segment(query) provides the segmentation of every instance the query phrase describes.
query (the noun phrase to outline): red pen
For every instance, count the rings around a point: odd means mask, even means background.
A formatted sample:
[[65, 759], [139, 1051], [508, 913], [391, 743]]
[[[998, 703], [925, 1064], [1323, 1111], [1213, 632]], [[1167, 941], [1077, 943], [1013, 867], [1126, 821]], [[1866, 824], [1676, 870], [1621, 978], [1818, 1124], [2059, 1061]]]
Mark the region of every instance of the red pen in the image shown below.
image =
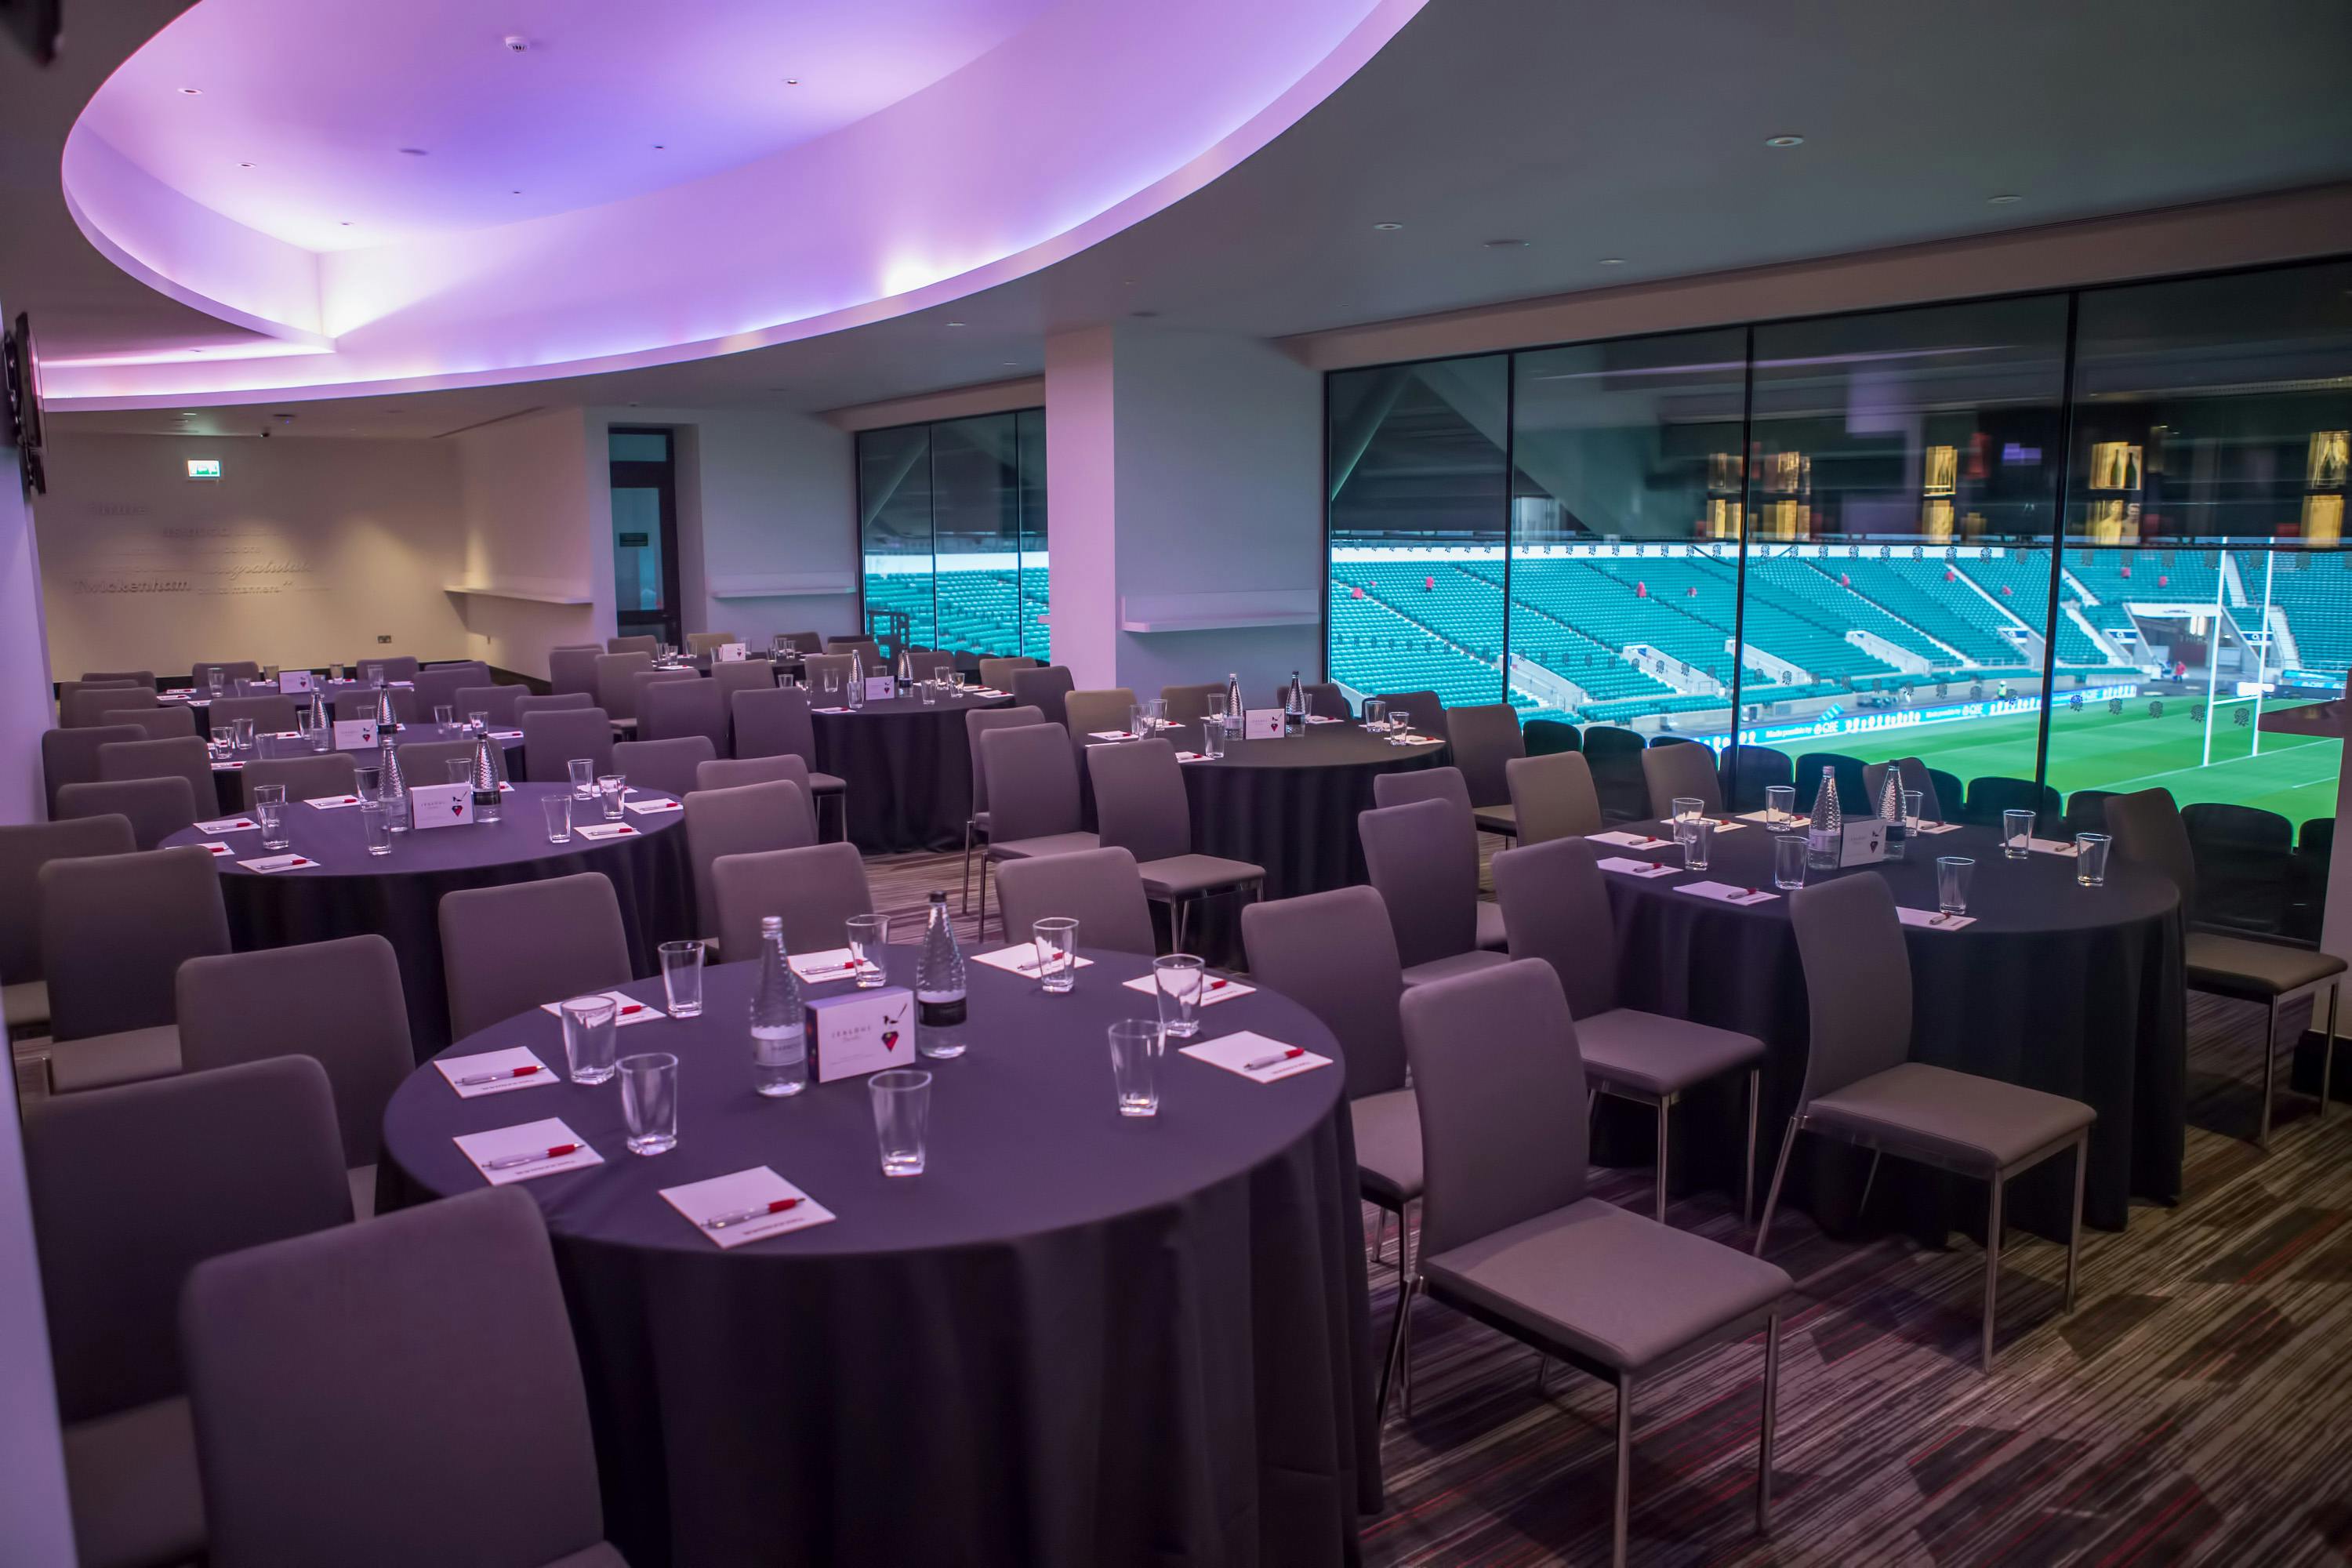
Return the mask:
[[531, 1076], [542, 1070], [541, 1065], [533, 1064], [520, 1067], [510, 1070], [469, 1076], [457, 1080], [462, 1086], [473, 1086]]
[[789, 1211], [804, 1200], [797, 1196], [776, 1199], [763, 1206], [711, 1217], [702, 1222], [704, 1227], [716, 1230], [761, 1219], [774, 1214]]
[[623, 1006], [618, 1010], [622, 1016], [626, 1016], [635, 1014], [645, 1010], [645, 1005], [632, 1003]]
[[1208, 988], [1212, 991], [1223, 989], [1232, 983], [1227, 979], [1220, 978], [1210, 981]]
[[1304, 1047], [1290, 1047], [1278, 1054], [1246, 1063], [1244, 1068], [1244, 1072], [1257, 1072], [1278, 1065], [1285, 1061], [1297, 1058], [1306, 1054]]
[[543, 1151], [502, 1157], [488, 1162], [484, 1168], [492, 1171], [503, 1170], [564, 1157], [578, 1152], [580, 1146], [576, 1142], [549, 1147]]

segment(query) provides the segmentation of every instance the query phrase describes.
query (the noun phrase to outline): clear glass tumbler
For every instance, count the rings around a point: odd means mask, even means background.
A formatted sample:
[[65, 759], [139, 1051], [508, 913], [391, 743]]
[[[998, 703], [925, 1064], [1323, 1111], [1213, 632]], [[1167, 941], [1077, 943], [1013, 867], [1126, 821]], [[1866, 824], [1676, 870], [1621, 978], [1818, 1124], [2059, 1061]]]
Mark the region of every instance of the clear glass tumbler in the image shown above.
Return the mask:
[[454, 705], [448, 704], [435, 705], [433, 711], [433, 719], [436, 725], [445, 730], [454, 727], [455, 720], [455, 711]]
[[1209, 758], [1222, 758], [1225, 753], [1226, 732], [1221, 721], [1213, 716], [1202, 726], [1201, 742], [1201, 753]]
[[2030, 846], [2037, 814], [2031, 809], [2013, 808], [2003, 811], [2001, 836], [2004, 857], [2011, 859], [2026, 859], [2031, 852]]
[[207, 667], [205, 673], [206, 684], [209, 693], [215, 697], [222, 695], [224, 689], [224, 670], [219, 667]]
[[255, 815], [261, 826], [263, 847], [272, 850], [284, 850], [290, 847], [290, 836], [287, 826], [285, 803], [281, 800], [256, 805]]
[[567, 794], [547, 797], [542, 802], [548, 840], [552, 844], [568, 844], [572, 839], [572, 797]]
[[887, 982], [882, 963], [884, 947], [887, 940], [888, 917], [876, 914], [860, 914], [845, 920], [845, 936], [856, 971], [856, 988], [879, 988]]
[[1075, 949], [1078, 921], [1068, 917], [1049, 917], [1034, 922], [1034, 966], [1043, 990], [1049, 994], [1067, 994], [1074, 989], [1076, 975]]
[[489, 713], [486, 710], [478, 710], [467, 713], [467, 727], [470, 731], [478, 735], [487, 733], [489, 726]]
[[1676, 836], [1681, 844], [1686, 870], [1700, 871], [1707, 869], [1710, 864], [1712, 842], [1717, 830], [1717, 823], [1702, 816], [1675, 825]]
[[2085, 831], [2075, 836], [2075, 879], [2079, 885], [2093, 888], [2104, 886], [2111, 847], [2110, 835]]
[[624, 801], [626, 790], [625, 775], [618, 773], [598, 775], [596, 783], [602, 798], [602, 814], [606, 822], [620, 822], [624, 816]]
[[665, 1152], [675, 1147], [678, 1140], [678, 1058], [667, 1052], [649, 1052], [620, 1058], [615, 1067], [621, 1081], [626, 1146], [633, 1153], [649, 1156]]
[[1362, 723], [1365, 730], [1370, 732], [1380, 732], [1385, 729], [1387, 721], [1387, 704], [1382, 699], [1367, 699], [1362, 708]]
[[1157, 1020], [1128, 1019], [1110, 1024], [1108, 1033], [1118, 1110], [1122, 1116], [1143, 1117], [1155, 1116], [1160, 1103], [1155, 1071], [1162, 1047], [1164, 1032]]
[[1671, 820], [1678, 826], [1699, 819], [1704, 815], [1704, 801], [1696, 797], [1676, 797], [1671, 801]]
[[675, 941], [661, 943], [657, 951], [669, 1015], [680, 1019], [698, 1016], [702, 1010], [704, 948], [700, 941]]
[[1412, 716], [1409, 710], [1400, 708], [1388, 709], [1388, 729], [1392, 743], [1401, 743], [1411, 731]]
[[393, 841], [390, 823], [386, 816], [381, 795], [362, 797], [358, 807], [367, 853], [373, 856], [389, 856]]
[[888, 1177], [922, 1175], [926, 1166], [928, 1127], [932, 1073], [919, 1069], [891, 1069], [874, 1074], [868, 1081], [882, 1173]]
[[1799, 889], [1805, 885], [1807, 846], [1802, 835], [1785, 834], [1773, 840], [1774, 886], [1784, 890]]
[[1765, 791], [1766, 825], [1769, 830], [1777, 832], [1787, 831], [1794, 826], [1795, 793], [1794, 785], [1769, 785]]
[[1204, 962], [1195, 955], [1178, 953], [1154, 959], [1153, 970], [1161, 1030], [1166, 1037], [1187, 1040], [1199, 1034], [1198, 1012], [1205, 983]]
[[608, 996], [586, 995], [566, 1000], [559, 1008], [569, 1076], [573, 1083], [593, 1086], [607, 1082], [614, 1075], [617, 1030], [617, 1008]]
[[569, 760], [567, 765], [573, 798], [580, 800], [593, 800], [597, 793], [593, 759], [579, 758]]
[[1923, 791], [1901, 790], [1900, 794], [1901, 812], [1906, 835], [1916, 835], [1920, 829], [1925, 795]]
[[470, 785], [473, 780], [473, 762], [471, 758], [462, 757], [450, 757], [446, 761], [446, 780], [449, 784]]
[[1214, 692], [1208, 695], [1206, 701], [1206, 719], [1203, 727], [1204, 731], [1222, 728], [1226, 721], [1226, 698], [1223, 692]]
[[251, 751], [256, 743], [257, 723], [253, 718], [239, 718], [232, 721], [236, 749], [240, 751]]
[[236, 732], [233, 725], [218, 725], [210, 728], [210, 749], [215, 760], [226, 760], [234, 754], [236, 743]]
[[283, 807], [287, 803], [287, 786], [280, 784], [256, 784], [252, 791], [253, 802], [257, 808], [266, 805], [274, 805]]
[[1965, 914], [1975, 862], [1969, 857], [1939, 857], [1937, 861], [1938, 910], [1941, 914], [1950, 916]]

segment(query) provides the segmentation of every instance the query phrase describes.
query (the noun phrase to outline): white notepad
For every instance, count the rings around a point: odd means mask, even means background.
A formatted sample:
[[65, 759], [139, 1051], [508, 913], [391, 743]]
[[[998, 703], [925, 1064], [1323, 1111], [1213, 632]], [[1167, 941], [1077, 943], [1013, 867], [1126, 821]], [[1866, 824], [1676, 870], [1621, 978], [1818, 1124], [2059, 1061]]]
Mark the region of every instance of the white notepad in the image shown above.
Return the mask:
[[[604, 1163], [603, 1158], [558, 1117], [456, 1137], [452, 1140], [491, 1185], [502, 1185], [555, 1173], [590, 1168]], [[509, 1159], [518, 1163], [493, 1169]], [[562, 1154], [550, 1154], [549, 1150], [565, 1149]]]
[[641, 800], [624, 800], [624, 811], [643, 815], [668, 814], [682, 811], [682, 805], [675, 799], [665, 796], [655, 796]]
[[1737, 886], [1708, 880], [1682, 885], [1675, 890], [1738, 906], [1745, 906], [1771, 901], [1779, 898], [1779, 894], [1769, 889]]
[[[654, 1003], [638, 1001], [616, 990], [593, 994], [614, 1004], [617, 1009], [616, 1025], [623, 1026], [653, 1021], [669, 1016], [665, 1010]], [[560, 1018], [562, 1002], [542, 1004], [541, 1010]], [[579, 998], [563, 998], [567, 1001]]]
[[[791, 955], [788, 962], [795, 975], [804, 984], [824, 984], [854, 978], [859, 971], [852, 962], [850, 950], [845, 947]], [[868, 973], [874, 972], [874, 966], [868, 964]]]
[[1942, 931], [1957, 931], [1975, 922], [1976, 917], [1962, 915], [1945, 916], [1934, 911], [1899, 906], [1895, 910], [1902, 924]]
[[194, 824], [195, 830], [215, 836], [234, 831], [253, 830], [258, 829], [259, 822], [248, 816], [233, 816]]
[[2049, 854], [2064, 858], [2076, 858], [2078, 847], [2072, 841], [2063, 841], [2033, 837], [2028, 840], [2030, 849], [2034, 852]]
[[1612, 830], [1585, 836], [1590, 841], [1624, 847], [1649, 849], [1673, 847], [1675, 841], [1669, 837], [1655, 837], [1648, 835], [1617, 830]]
[[[1196, 1005], [1203, 1007], [1253, 994], [1256, 988], [1228, 977], [1207, 975], [1203, 980]], [[1126, 988], [1156, 996], [1158, 993], [1155, 975], [1146, 974], [1122, 983]]]
[[[434, 1064], [461, 1098], [473, 1098], [554, 1084], [562, 1079], [528, 1047], [516, 1047], [454, 1058], [438, 1058]], [[467, 1082], [478, 1079], [486, 1081]]]
[[1621, 857], [1601, 858], [1595, 863], [1600, 868], [1643, 879], [1650, 879], [1679, 874], [1685, 868], [1662, 863], [1641, 861]]
[[355, 807], [361, 804], [360, 797], [355, 795], [343, 795], [320, 797], [306, 797], [302, 803], [315, 809], [325, 810]]
[[236, 862], [241, 868], [261, 874], [271, 874], [297, 869], [316, 868], [319, 863], [304, 856], [291, 853], [253, 859], [242, 859]]
[[1182, 1054], [1263, 1084], [1330, 1065], [1330, 1058], [1247, 1030], [1236, 1034], [1181, 1047]]
[[639, 830], [628, 824], [603, 822], [599, 823], [575, 825], [573, 831], [577, 836], [593, 841], [607, 840], [623, 837], [638, 836]]
[[[661, 1196], [695, 1227], [723, 1249], [833, 1221], [837, 1216], [765, 1165], [659, 1191]], [[770, 1212], [772, 1205], [786, 1203], [792, 1206]]]
[[[972, 955], [972, 961], [1029, 978], [1038, 978], [1041, 973], [1034, 943], [1018, 943], [989, 952]], [[1091, 966], [1094, 961], [1073, 955], [1072, 965], [1077, 968]]]

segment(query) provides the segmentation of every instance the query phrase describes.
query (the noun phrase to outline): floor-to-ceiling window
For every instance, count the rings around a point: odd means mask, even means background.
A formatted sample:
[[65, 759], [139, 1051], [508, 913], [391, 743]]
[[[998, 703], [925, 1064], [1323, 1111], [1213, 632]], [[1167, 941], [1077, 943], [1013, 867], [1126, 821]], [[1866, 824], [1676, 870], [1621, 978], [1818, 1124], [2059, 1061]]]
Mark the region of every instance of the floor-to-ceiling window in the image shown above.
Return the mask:
[[932, 647], [966, 654], [1048, 656], [1044, 411], [1026, 410], [862, 432], [856, 438], [866, 628], [893, 647]]

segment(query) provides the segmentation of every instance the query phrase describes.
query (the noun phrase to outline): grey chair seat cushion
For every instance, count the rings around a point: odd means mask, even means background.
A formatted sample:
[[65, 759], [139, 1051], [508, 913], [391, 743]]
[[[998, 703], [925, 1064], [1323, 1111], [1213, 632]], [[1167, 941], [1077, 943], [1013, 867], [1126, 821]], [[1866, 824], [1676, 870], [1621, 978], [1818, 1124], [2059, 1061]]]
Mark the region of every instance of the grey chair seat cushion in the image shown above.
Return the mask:
[[180, 1395], [71, 1425], [62, 1433], [72, 1520], [81, 1568], [164, 1568], [201, 1556], [207, 1538], [189, 1401]]
[[375, 1164], [350, 1167], [346, 1174], [355, 1220], [363, 1220], [374, 1216], [377, 1183], [377, 1170]]
[[1503, 913], [1498, 902], [1482, 899], [1477, 902], [1475, 910], [1475, 944], [1479, 949], [1497, 952], [1507, 952], [1508, 942]]
[[2185, 955], [2189, 987], [2196, 990], [2259, 1000], [2284, 994], [2345, 971], [2346, 961], [2327, 952], [2193, 931], [2186, 936]]
[[1185, 854], [1140, 862], [1138, 868], [1148, 896], [1161, 899], [1181, 898], [1244, 883], [1261, 881], [1265, 875], [1264, 868], [1255, 864], [1202, 854]]
[[994, 860], [1036, 858], [1101, 848], [1097, 834], [1084, 832], [1068, 832], [1020, 839], [991, 842], [988, 847], [988, 858]]
[[630, 1568], [625, 1560], [618, 1551], [607, 1543], [600, 1542], [593, 1545], [543, 1564], [541, 1568]]
[[1350, 1116], [1362, 1190], [1394, 1207], [1421, 1197], [1423, 1184], [1423, 1168], [1418, 1106], [1412, 1090], [1406, 1088], [1370, 1095], [1350, 1101]]
[[1478, 807], [1474, 810], [1474, 824], [1481, 831], [1516, 837], [1517, 830], [1515, 805], [1505, 805]]
[[1603, 1200], [1586, 1198], [1424, 1260], [1422, 1267], [1435, 1287], [1618, 1371], [1640, 1371], [1782, 1299], [1793, 1287], [1784, 1270], [1747, 1254], [1631, 1213]]
[[51, 1043], [49, 1067], [51, 1087], [55, 1092], [65, 1093], [175, 1075], [182, 1068], [178, 1026], [164, 1025], [111, 1034]]
[[811, 770], [808, 775], [812, 793], [820, 795], [837, 794], [845, 791], [845, 780], [839, 776]]
[[46, 981], [36, 979], [9, 984], [0, 989], [0, 1007], [5, 1007], [5, 1025], [9, 1031], [46, 1027], [49, 1020], [50, 1007]]
[[1765, 1048], [1762, 1042], [1750, 1037], [1665, 1016], [1620, 1008], [1576, 1021], [1577, 1042], [1587, 1071], [1603, 1081], [1656, 1096], [1680, 1091], [1710, 1079], [1759, 1062]]
[[1906, 1062], [1869, 1076], [1812, 1101], [1807, 1110], [1813, 1123], [1860, 1136], [1891, 1150], [1966, 1168], [2000, 1168], [2049, 1146], [2088, 1126], [2096, 1115], [2091, 1107], [2072, 1100], [1995, 1079], [1916, 1062]]
[[1402, 984], [1408, 987], [1444, 979], [1509, 963], [1507, 954], [1483, 950], [1473, 950], [1407, 967], [1402, 972]]

